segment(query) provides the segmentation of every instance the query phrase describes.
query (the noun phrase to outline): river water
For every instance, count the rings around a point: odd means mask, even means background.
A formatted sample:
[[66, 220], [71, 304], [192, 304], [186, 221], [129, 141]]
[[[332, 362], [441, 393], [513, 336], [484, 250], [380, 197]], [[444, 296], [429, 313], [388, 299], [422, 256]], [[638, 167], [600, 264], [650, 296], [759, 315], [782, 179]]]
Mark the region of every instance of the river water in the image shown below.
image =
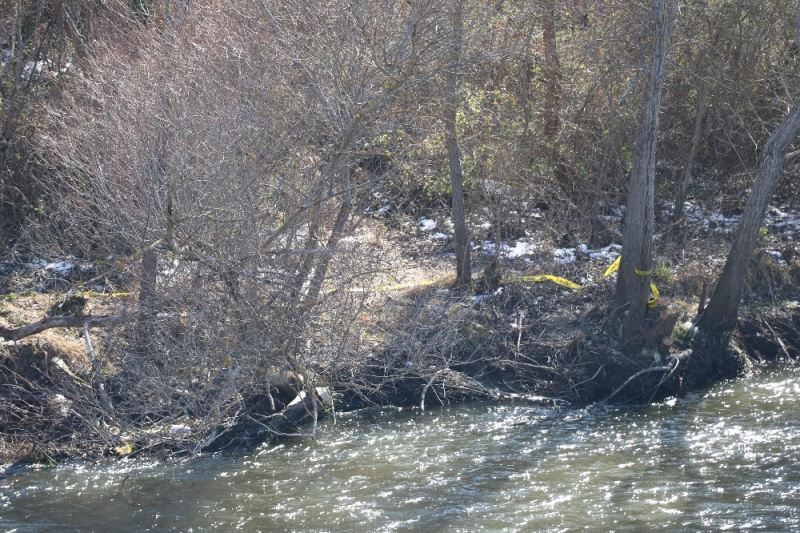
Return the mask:
[[139, 459], [98, 466], [76, 464], [27, 473], [0, 481], [0, 529], [20, 531], [293, 531], [458, 531], [495, 530], [522, 531], [586, 529], [604, 531], [743, 529], [777, 531], [800, 530], [800, 369], [783, 367], [721, 384], [708, 391], [641, 408], [554, 409], [517, 404], [459, 406], [423, 412], [411, 409], [362, 412], [323, 424], [317, 439], [170, 463]]

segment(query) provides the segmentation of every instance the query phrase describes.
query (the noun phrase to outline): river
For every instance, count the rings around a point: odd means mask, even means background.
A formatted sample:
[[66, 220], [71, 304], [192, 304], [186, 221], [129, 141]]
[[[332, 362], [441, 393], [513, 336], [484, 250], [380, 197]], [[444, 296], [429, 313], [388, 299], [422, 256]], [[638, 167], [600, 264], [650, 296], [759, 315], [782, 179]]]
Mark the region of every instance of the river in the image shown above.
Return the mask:
[[525, 531], [586, 529], [604, 531], [743, 529], [779, 531], [800, 530], [800, 369], [781, 366], [707, 390], [642, 408], [594, 406], [586, 409], [546, 408], [521, 404], [463, 405], [421, 412], [411, 409], [358, 412], [321, 425], [317, 441], [306, 440], [167, 463], [136, 458], [103, 465], [67, 464], [0, 480], [0, 529], [18, 531], [377, 531]]

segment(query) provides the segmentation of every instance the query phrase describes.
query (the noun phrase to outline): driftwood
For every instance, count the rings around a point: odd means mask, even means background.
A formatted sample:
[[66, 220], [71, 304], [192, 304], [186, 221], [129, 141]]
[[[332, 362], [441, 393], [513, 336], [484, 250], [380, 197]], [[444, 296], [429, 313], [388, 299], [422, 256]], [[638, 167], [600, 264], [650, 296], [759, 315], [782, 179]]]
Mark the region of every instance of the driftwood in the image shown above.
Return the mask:
[[108, 316], [69, 316], [47, 317], [37, 322], [16, 328], [8, 328], [0, 326], [0, 338], [12, 341], [17, 341], [22, 339], [39, 333], [49, 329], [60, 328], [81, 328], [85, 329], [97, 327], [110, 327], [123, 321], [125, 317], [112, 315]]

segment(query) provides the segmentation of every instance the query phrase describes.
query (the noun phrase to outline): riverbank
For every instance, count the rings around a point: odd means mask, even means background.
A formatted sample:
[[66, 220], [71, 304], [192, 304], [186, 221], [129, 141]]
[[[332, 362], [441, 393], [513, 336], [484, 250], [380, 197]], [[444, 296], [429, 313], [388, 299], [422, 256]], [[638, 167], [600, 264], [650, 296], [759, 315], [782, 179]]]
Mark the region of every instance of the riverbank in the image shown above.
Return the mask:
[[[355, 321], [340, 325], [359, 337], [356, 349], [328, 359], [308, 359], [296, 364], [248, 366], [231, 353], [189, 375], [164, 375], [155, 361], [151, 374], [163, 379], [131, 384], [142, 377], [126, 368], [126, 352], [117, 348], [129, 329], [52, 329], [0, 347], [3, 414], [0, 433], [0, 456], [5, 463], [20, 459], [48, 463], [71, 457], [189, 454], [299, 435], [312, 435], [320, 418], [368, 406], [400, 405], [421, 408], [470, 400], [582, 405], [598, 402], [639, 403], [656, 401], [731, 376], [729, 369], [716, 372], [692, 364], [692, 321], [722, 264], [734, 218], [697, 215], [683, 245], [660, 244], [654, 280], [660, 292], [652, 310], [659, 348], [634, 358], [624, 355], [607, 322], [614, 278], [603, 275], [621, 251], [613, 242], [593, 248], [576, 240], [569, 247], [540, 232], [502, 241], [476, 240], [474, 250], [477, 273], [472, 293], [456, 294], [449, 289], [452, 258], [449, 227], [443, 214], [419, 219], [376, 212], [353, 233], [351, 243], [361, 255], [381, 255], [381, 267], [341, 294], [358, 305]], [[785, 210], [774, 209], [752, 266], [744, 308], [730, 347], [743, 363], [738, 372], [767, 361], [797, 358], [800, 323], [798, 250], [792, 235], [796, 229]], [[52, 316], [119, 316], [136, 309], [137, 295], [120, 257], [110, 269], [73, 260], [5, 264], [2, 327], [13, 328]], [[136, 395], [155, 387], [173, 387], [177, 394], [159, 390], [164, 408], [137, 409]], [[178, 308], [163, 314], [170, 327], [180, 331], [190, 329]], [[581, 286], [569, 287], [535, 275], [553, 275]], [[187, 404], [187, 397], [219, 404], [219, 408]], [[200, 414], [216, 410], [216, 418], [206, 419]]]
[[319, 437], [186, 459], [158, 460], [148, 457], [103, 461], [95, 465], [78, 460], [0, 480], [0, 530], [180, 530], [313, 531], [472, 530], [546, 531], [557, 530], [612, 530], [624, 527], [637, 530], [698, 531], [747, 528], [789, 531], [800, 529], [800, 416], [800, 369], [795, 365], [775, 365], [743, 377], [661, 402], [639, 406], [594, 405], [585, 408], [563, 409], [519, 403], [468, 403], [437, 409], [369, 409], [320, 423]]

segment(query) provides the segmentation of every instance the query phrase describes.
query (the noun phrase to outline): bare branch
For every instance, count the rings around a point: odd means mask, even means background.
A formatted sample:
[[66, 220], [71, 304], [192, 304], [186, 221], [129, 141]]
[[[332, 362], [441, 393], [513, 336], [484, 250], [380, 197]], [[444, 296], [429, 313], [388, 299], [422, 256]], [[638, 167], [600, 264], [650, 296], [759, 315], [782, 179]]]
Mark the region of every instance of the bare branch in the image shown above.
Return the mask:
[[120, 323], [125, 320], [126, 316], [60, 316], [45, 318], [37, 322], [17, 328], [8, 328], [0, 327], [0, 337], [4, 338], [11, 341], [17, 341], [53, 328], [104, 328], [111, 327]]

